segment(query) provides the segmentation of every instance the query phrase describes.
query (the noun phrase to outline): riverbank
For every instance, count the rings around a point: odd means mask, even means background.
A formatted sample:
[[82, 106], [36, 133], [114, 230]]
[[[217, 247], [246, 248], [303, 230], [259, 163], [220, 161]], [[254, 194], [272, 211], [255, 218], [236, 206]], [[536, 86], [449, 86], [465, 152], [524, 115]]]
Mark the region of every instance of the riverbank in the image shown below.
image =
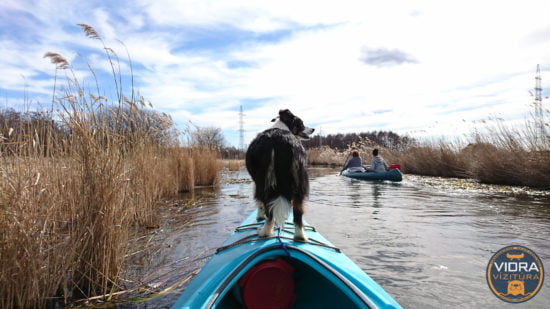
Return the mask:
[[[506, 143], [497, 143], [480, 139], [461, 148], [445, 142], [420, 144], [401, 151], [392, 150], [372, 145], [367, 146], [361, 145], [354, 145], [360, 152], [364, 165], [370, 164], [372, 148], [376, 147], [380, 149], [380, 154], [388, 164], [400, 164], [403, 173], [430, 176], [469, 178], [475, 179], [481, 183], [532, 187], [541, 189], [550, 190], [550, 147], [537, 147], [529, 148], [522, 145], [519, 141], [510, 140]], [[327, 147], [308, 149], [308, 160], [310, 165], [343, 166], [348, 157], [349, 151], [343, 152]]]
[[0, 225], [2, 229], [0, 236], [0, 308], [21, 307], [43, 307], [50, 301], [66, 303], [76, 299], [110, 294], [119, 290], [119, 276], [128, 250], [129, 231], [135, 226], [153, 226], [156, 202], [164, 196], [175, 196], [178, 192], [192, 190], [197, 185], [217, 185], [221, 166], [217, 161], [217, 153], [208, 149], [188, 148], [172, 148], [146, 142], [144, 138], [130, 150], [113, 146], [106, 148], [96, 148], [86, 143], [72, 143], [71, 155], [49, 157], [16, 155], [0, 158]]
[[[63, 306], [79, 299], [111, 299], [123, 286], [121, 275], [127, 260], [130, 234], [133, 229], [141, 227], [154, 227], [158, 204], [161, 198], [192, 190], [197, 186], [211, 186], [219, 184], [221, 167], [217, 151], [198, 146], [180, 147], [180, 133], [176, 130], [170, 116], [154, 111], [151, 105], [132, 88], [124, 92], [121, 83], [123, 73], [118, 65], [112, 61], [113, 50], [104, 46], [113, 74], [113, 85], [103, 85], [107, 89], [114, 85], [116, 93], [112, 99], [100, 95], [103, 91], [86, 87], [87, 81], [81, 81], [69, 62], [59, 54], [49, 52], [45, 56], [55, 64], [55, 74], [64, 77], [65, 85], [53, 85], [51, 108], [30, 111], [0, 110], [0, 308], [38, 308]], [[81, 24], [87, 36], [102, 41], [93, 28]], [[86, 63], [91, 77], [96, 76], [92, 68]]]

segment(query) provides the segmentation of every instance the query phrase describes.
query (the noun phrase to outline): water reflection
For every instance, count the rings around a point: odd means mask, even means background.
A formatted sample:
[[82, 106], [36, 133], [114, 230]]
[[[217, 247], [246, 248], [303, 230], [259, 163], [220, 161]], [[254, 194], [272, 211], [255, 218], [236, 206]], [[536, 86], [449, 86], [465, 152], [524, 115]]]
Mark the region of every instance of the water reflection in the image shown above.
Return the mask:
[[[353, 260], [406, 308], [440, 308], [453, 307], [496, 308], [517, 308], [518, 305], [505, 303], [495, 297], [486, 285], [485, 270], [491, 255], [506, 245], [521, 244], [534, 250], [544, 262], [550, 260], [550, 199], [542, 192], [519, 198], [500, 192], [501, 188], [450, 185], [448, 179], [426, 178], [405, 175], [402, 183], [360, 181], [338, 176], [337, 169], [310, 169], [311, 194], [306, 206], [305, 219]], [[190, 206], [172, 206], [162, 211], [160, 221], [161, 226], [152, 242], [158, 242], [158, 248], [151, 256], [149, 272], [158, 272], [167, 264], [174, 275], [162, 285], [168, 286], [185, 276], [201, 267], [207, 259], [232, 231], [255, 207], [252, 195], [253, 186], [245, 171], [227, 174], [220, 191], [196, 194], [196, 201]], [[550, 290], [543, 288], [536, 297], [527, 302], [524, 307], [535, 308], [547, 308], [550, 301]], [[146, 303], [148, 307], [171, 306], [180, 292], [156, 298]], [[144, 274], [148, 267], [141, 266]]]
[[381, 185], [377, 183], [372, 184], [373, 206], [375, 208], [380, 208], [381, 206], [379, 199], [381, 195]]

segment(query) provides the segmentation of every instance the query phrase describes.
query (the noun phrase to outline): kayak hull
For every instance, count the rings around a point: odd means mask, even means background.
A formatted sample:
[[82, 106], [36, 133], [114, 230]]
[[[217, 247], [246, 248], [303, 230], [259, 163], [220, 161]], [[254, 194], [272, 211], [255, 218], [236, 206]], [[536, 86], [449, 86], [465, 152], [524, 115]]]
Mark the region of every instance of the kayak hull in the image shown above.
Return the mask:
[[389, 171], [383, 172], [350, 172], [346, 170], [342, 172], [342, 176], [356, 179], [367, 180], [385, 180], [394, 181], [399, 182], [397, 181], [402, 181], [402, 172], [398, 169], [394, 169]]
[[244, 275], [257, 265], [279, 258], [283, 259], [294, 269], [293, 280], [295, 298], [291, 308], [401, 308], [399, 304], [360, 268], [312, 227], [306, 226], [307, 242], [293, 240], [293, 227], [291, 223], [286, 223], [284, 228], [275, 237], [257, 238], [257, 228], [262, 225], [256, 222], [256, 211], [254, 211], [217, 251], [193, 280], [172, 308], [242, 308], [244, 304], [242, 295], [246, 288], [239, 285]]

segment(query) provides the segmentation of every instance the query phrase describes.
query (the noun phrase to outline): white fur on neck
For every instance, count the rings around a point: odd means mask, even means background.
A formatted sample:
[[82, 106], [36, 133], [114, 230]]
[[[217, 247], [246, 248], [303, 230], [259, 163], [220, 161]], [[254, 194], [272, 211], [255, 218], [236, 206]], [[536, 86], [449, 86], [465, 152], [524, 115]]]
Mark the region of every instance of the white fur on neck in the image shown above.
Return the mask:
[[277, 128], [283, 130], [290, 131], [290, 130], [286, 124], [279, 119], [277, 119], [271, 128]]

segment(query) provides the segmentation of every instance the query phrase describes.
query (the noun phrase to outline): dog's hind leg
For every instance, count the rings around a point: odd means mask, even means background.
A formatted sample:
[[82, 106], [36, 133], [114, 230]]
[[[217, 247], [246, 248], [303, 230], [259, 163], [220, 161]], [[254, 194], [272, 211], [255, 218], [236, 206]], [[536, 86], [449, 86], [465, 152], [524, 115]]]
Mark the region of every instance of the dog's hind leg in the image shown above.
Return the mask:
[[258, 236], [263, 237], [270, 237], [274, 235], [273, 229], [274, 227], [274, 222], [273, 218], [268, 217], [262, 227], [258, 229]]
[[265, 210], [265, 204], [262, 202], [258, 200], [256, 200], [257, 206], [257, 216], [256, 220], [259, 221], [265, 220], [266, 219]]
[[307, 241], [308, 239], [306, 235], [304, 230], [302, 218], [304, 211], [303, 205], [303, 201], [301, 200], [293, 200], [292, 204], [293, 206], [293, 220], [295, 227], [295, 232], [294, 239], [297, 240]]

